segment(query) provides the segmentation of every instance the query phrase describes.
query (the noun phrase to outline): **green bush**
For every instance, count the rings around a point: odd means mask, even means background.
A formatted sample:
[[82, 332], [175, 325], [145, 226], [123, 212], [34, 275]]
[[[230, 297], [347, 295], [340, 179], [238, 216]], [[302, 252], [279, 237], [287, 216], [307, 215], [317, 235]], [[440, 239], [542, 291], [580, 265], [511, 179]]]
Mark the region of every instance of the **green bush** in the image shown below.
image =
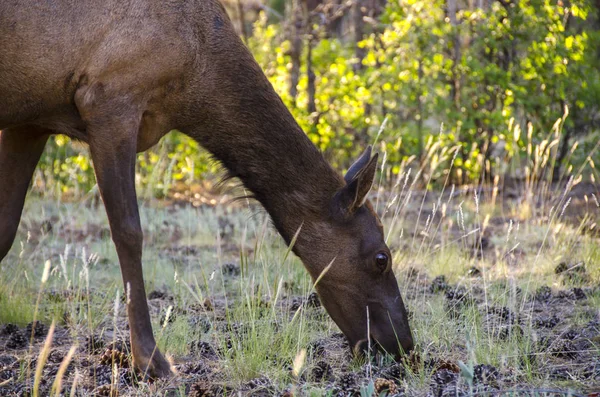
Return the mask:
[[[528, 157], [528, 146], [554, 142], [547, 146], [559, 160], [582, 163], [587, 159], [591, 134], [596, 134], [600, 102], [599, 44], [597, 11], [587, 0], [578, 0], [567, 3], [546, 0], [490, 1], [486, 10], [476, 7], [457, 10], [456, 18], [449, 18], [446, 0], [389, 0], [383, 14], [371, 22], [364, 40], [357, 43], [328, 33], [316, 17], [309, 22], [311, 35], [304, 35], [301, 73], [295, 99], [289, 93], [291, 63], [289, 33], [286, 20], [274, 23], [263, 14], [255, 24], [248, 45], [273, 85], [306, 133], [336, 167], [347, 167], [366, 145], [375, 142], [385, 152], [389, 173], [398, 174], [408, 164], [424, 171], [423, 175], [434, 180], [449, 175], [456, 184], [480, 180], [484, 168], [488, 178], [508, 170], [507, 159]], [[139, 156], [138, 183], [147, 195], [165, 195], [174, 182], [190, 183], [214, 169], [196, 143], [177, 132], [167, 136], [156, 148]], [[67, 139], [59, 137], [51, 141], [41, 165], [41, 177], [55, 190], [79, 193], [90, 189], [94, 181], [86, 150], [66, 145]], [[307, 66], [309, 47], [315, 86], [314, 112], [309, 111]], [[551, 127], [561, 118], [567, 108], [570, 116], [556, 130]], [[581, 143], [579, 151], [570, 156], [568, 150], [575, 141]], [[436, 159], [432, 157], [433, 146], [444, 150]], [[363, 52], [362, 60], [356, 56], [358, 46]]]

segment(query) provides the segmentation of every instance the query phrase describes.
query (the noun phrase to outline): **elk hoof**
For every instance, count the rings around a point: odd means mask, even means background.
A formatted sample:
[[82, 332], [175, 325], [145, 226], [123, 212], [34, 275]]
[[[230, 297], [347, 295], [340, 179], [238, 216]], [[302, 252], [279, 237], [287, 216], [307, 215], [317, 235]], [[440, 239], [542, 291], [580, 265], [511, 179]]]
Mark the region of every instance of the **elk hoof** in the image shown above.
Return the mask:
[[144, 378], [154, 379], [163, 378], [170, 378], [175, 376], [176, 372], [169, 361], [156, 349], [153, 354], [146, 357], [134, 357], [134, 366]]

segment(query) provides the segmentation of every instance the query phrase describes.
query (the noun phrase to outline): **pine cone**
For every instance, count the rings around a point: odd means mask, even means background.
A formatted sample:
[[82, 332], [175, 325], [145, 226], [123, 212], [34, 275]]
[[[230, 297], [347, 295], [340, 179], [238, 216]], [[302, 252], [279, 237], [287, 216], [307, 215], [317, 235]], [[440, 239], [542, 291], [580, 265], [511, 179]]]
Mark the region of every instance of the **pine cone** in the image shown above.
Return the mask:
[[382, 392], [387, 391], [389, 395], [393, 395], [398, 393], [398, 389], [396, 384], [392, 381], [387, 379], [381, 378], [377, 378], [375, 381], [374, 385], [375, 387], [376, 395], [380, 395]]
[[433, 395], [437, 397], [454, 395], [458, 395], [457, 390], [458, 374], [445, 369], [443, 369], [435, 372], [432, 377], [430, 383], [431, 391]]
[[192, 397], [211, 397], [215, 395], [212, 391], [211, 384], [206, 380], [201, 380], [191, 385], [189, 396]]
[[311, 372], [311, 380], [315, 382], [327, 381], [332, 377], [333, 371], [331, 366], [327, 362], [323, 361], [318, 361]]
[[480, 365], [475, 365], [474, 370], [474, 379], [475, 383], [487, 385], [496, 385], [499, 374], [498, 369], [493, 366], [485, 364], [478, 364]]
[[442, 276], [435, 277], [430, 286], [430, 292], [432, 293], [443, 292], [447, 291], [450, 287], [448, 284], [444, 275], [440, 275]]
[[408, 356], [404, 356], [402, 359], [403, 364], [410, 368], [412, 372], [417, 373], [418, 373], [420, 368], [423, 361], [420, 355], [417, 351], [413, 350]]
[[227, 263], [222, 266], [223, 275], [224, 274], [230, 276], [238, 276], [240, 273], [240, 268], [237, 264], [231, 263]]
[[45, 325], [38, 321], [36, 321], [28, 324], [26, 328], [27, 334], [27, 335], [31, 335], [33, 331], [33, 336], [37, 338], [38, 337], [42, 337], [46, 335], [46, 330]]
[[208, 311], [212, 311], [214, 310], [214, 306], [210, 298], [206, 297], [202, 305], [205, 310]]
[[442, 370], [442, 369], [450, 371], [456, 373], [460, 373], [460, 367], [455, 363], [445, 360], [439, 360], [436, 364], [436, 369], [438, 370]]
[[206, 358], [216, 358], [217, 354], [213, 347], [208, 342], [204, 341], [192, 341], [190, 347], [191, 353], [198, 353], [201, 357]]
[[348, 396], [359, 395], [359, 391], [358, 382], [356, 374], [352, 373], [348, 373], [341, 376], [338, 382], [340, 392], [342, 392], [337, 394], [339, 395]]
[[28, 339], [20, 332], [16, 332], [11, 335], [6, 343], [6, 347], [10, 349], [19, 349], [25, 347], [28, 343]]
[[536, 300], [540, 301], [545, 302], [551, 299], [552, 297], [552, 290], [547, 286], [540, 286], [536, 291], [534, 296]]
[[101, 337], [93, 335], [88, 335], [86, 338], [86, 351], [90, 354], [96, 354], [100, 353], [102, 348], [104, 348], [104, 342]]
[[110, 384], [106, 384], [98, 387], [95, 392], [95, 395], [100, 396], [117, 397], [118, 395], [118, 389], [115, 388], [113, 389]]
[[123, 368], [129, 368], [129, 362], [128, 358], [126, 354], [120, 351], [112, 349], [107, 349], [103, 354], [100, 359], [100, 363], [105, 365], [112, 366], [114, 362], [118, 367]]
[[317, 293], [316, 292], [312, 292], [307, 298], [305, 303], [307, 307], [311, 307], [316, 308], [321, 307], [321, 303]]

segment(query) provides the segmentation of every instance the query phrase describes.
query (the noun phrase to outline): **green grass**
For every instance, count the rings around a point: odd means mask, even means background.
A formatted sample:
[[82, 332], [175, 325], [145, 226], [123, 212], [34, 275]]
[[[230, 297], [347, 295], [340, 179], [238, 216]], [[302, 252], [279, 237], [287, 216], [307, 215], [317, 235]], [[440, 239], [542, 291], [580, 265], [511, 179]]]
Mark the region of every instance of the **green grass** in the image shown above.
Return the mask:
[[[172, 301], [151, 301], [154, 328], [161, 350], [179, 361], [198, 362], [203, 360], [190, 347], [202, 340], [223, 352], [213, 363], [231, 388], [238, 388], [255, 378], [267, 377], [275, 390], [293, 389], [300, 395], [326, 395], [332, 391], [325, 383], [305, 381], [319, 358], [305, 352], [310, 343], [340, 332], [322, 309], [289, 310], [286, 304], [292, 297], [307, 296], [312, 290], [312, 282], [302, 266], [269, 226], [266, 216], [256, 209], [223, 207], [196, 209], [189, 207], [161, 208], [156, 201], [140, 207], [145, 236], [144, 273], [148, 292], [156, 289], [168, 292]], [[412, 318], [411, 325], [423, 360], [435, 357], [467, 365], [489, 364], [514, 377], [514, 385], [585, 388], [582, 382], [553, 381], [547, 377], [547, 365], [554, 365], [545, 355], [531, 361], [539, 335], [531, 321], [524, 321], [523, 333], [512, 333], [503, 339], [485, 317], [487, 308], [505, 307], [526, 317], [531, 315], [531, 297], [539, 286], [550, 286], [555, 291], [573, 286], [594, 286], [600, 281], [600, 251], [598, 239], [581, 233], [579, 224], [557, 216], [526, 219], [510, 223], [518, 214], [518, 209], [509, 205], [500, 208], [460, 197], [449, 201], [445, 213], [433, 210], [435, 198], [423, 204], [415, 197], [402, 209], [402, 217], [391, 230], [388, 242], [393, 250], [398, 280]], [[115, 300], [122, 289], [116, 253], [108, 235], [104, 209], [93, 200], [69, 204], [29, 198], [17, 241], [2, 265], [0, 276], [0, 324], [15, 323], [23, 327], [36, 316], [48, 324], [55, 319], [59, 327], [66, 327], [74, 340], [93, 333], [119, 338], [126, 336], [124, 304], [118, 304], [115, 317]], [[443, 274], [449, 282], [481, 297], [481, 303], [461, 305], [452, 316], [442, 294], [429, 294], [430, 279]], [[421, 364], [421, 371], [408, 370], [402, 384], [416, 396], [427, 393], [432, 372]], [[600, 292], [593, 293], [584, 307], [576, 307], [569, 315], [572, 326], [585, 326], [600, 309]], [[566, 282], [553, 271], [560, 261], [586, 262], [587, 279]], [[342, 349], [332, 351], [339, 352], [328, 358], [336, 378], [346, 370], [365, 373], [364, 361], [350, 360]], [[481, 258], [473, 251], [486, 227], [492, 245]], [[241, 274], [233, 277], [223, 274], [223, 263], [241, 263]], [[219, 238], [220, 225], [225, 221], [233, 226], [233, 234]], [[43, 266], [47, 259], [52, 263], [48, 281], [42, 286]], [[174, 320], [165, 324], [159, 321], [171, 305]], [[466, 275], [470, 267], [477, 267], [482, 273], [477, 279]], [[127, 393], [143, 395], [149, 390], [143, 385]], [[216, 311], [201, 308], [207, 298], [215, 304]], [[44, 220], [52, 220], [52, 231], [41, 230]], [[202, 321], [210, 326], [207, 332], [193, 322]], [[243, 327], [243, 332], [227, 332], [227, 327]], [[182, 396], [182, 384], [170, 387]], [[383, 220], [390, 228], [393, 212]], [[410, 269], [418, 269], [419, 277], [409, 276]], [[498, 221], [491, 227], [487, 216]], [[600, 341], [594, 341], [597, 355]]]

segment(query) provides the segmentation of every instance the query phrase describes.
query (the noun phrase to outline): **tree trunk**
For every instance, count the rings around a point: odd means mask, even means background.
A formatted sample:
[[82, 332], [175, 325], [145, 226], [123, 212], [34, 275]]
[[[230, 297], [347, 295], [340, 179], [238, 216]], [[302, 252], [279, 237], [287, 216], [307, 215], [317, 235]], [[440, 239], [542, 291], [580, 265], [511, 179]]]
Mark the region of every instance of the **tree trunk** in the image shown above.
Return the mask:
[[460, 80], [458, 76], [458, 64], [460, 61], [461, 56], [460, 39], [457, 28], [458, 24], [456, 16], [457, 12], [457, 0], [447, 0], [447, 7], [448, 17], [453, 28], [453, 47], [452, 56], [453, 60], [452, 73], [452, 80], [451, 95], [455, 105], [459, 110], [460, 96]]
[[358, 43], [363, 40], [364, 34], [364, 19], [366, 8], [366, 0], [355, 0], [353, 11], [354, 45], [355, 43], [355, 55], [358, 61], [355, 65], [355, 70], [359, 70], [362, 69], [362, 61], [365, 55], [365, 50], [359, 47]]
[[245, 12], [244, 7], [241, 0], [237, 0], [237, 4], [238, 14], [240, 26], [240, 30], [245, 44], [248, 45], [248, 33], [246, 29], [245, 18]]
[[291, 16], [291, 20], [290, 41], [291, 45], [290, 52], [291, 62], [290, 79], [289, 94], [295, 102], [298, 93], [297, 88], [299, 82], [300, 76], [301, 63], [303, 24], [303, 10], [299, 0], [295, 0], [292, 5]]
[[314, 43], [315, 37], [311, 34], [308, 40], [308, 48], [306, 64], [307, 64], [307, 77], [308, 81], [307, 86], [308, 102], [308, 106], [307, 111], [312, 114], [316, 112], [316, 105], [315, 100], [316, 92], [315, 81], [316, 77], [313, 69], [312, 54], [312, 50]]

